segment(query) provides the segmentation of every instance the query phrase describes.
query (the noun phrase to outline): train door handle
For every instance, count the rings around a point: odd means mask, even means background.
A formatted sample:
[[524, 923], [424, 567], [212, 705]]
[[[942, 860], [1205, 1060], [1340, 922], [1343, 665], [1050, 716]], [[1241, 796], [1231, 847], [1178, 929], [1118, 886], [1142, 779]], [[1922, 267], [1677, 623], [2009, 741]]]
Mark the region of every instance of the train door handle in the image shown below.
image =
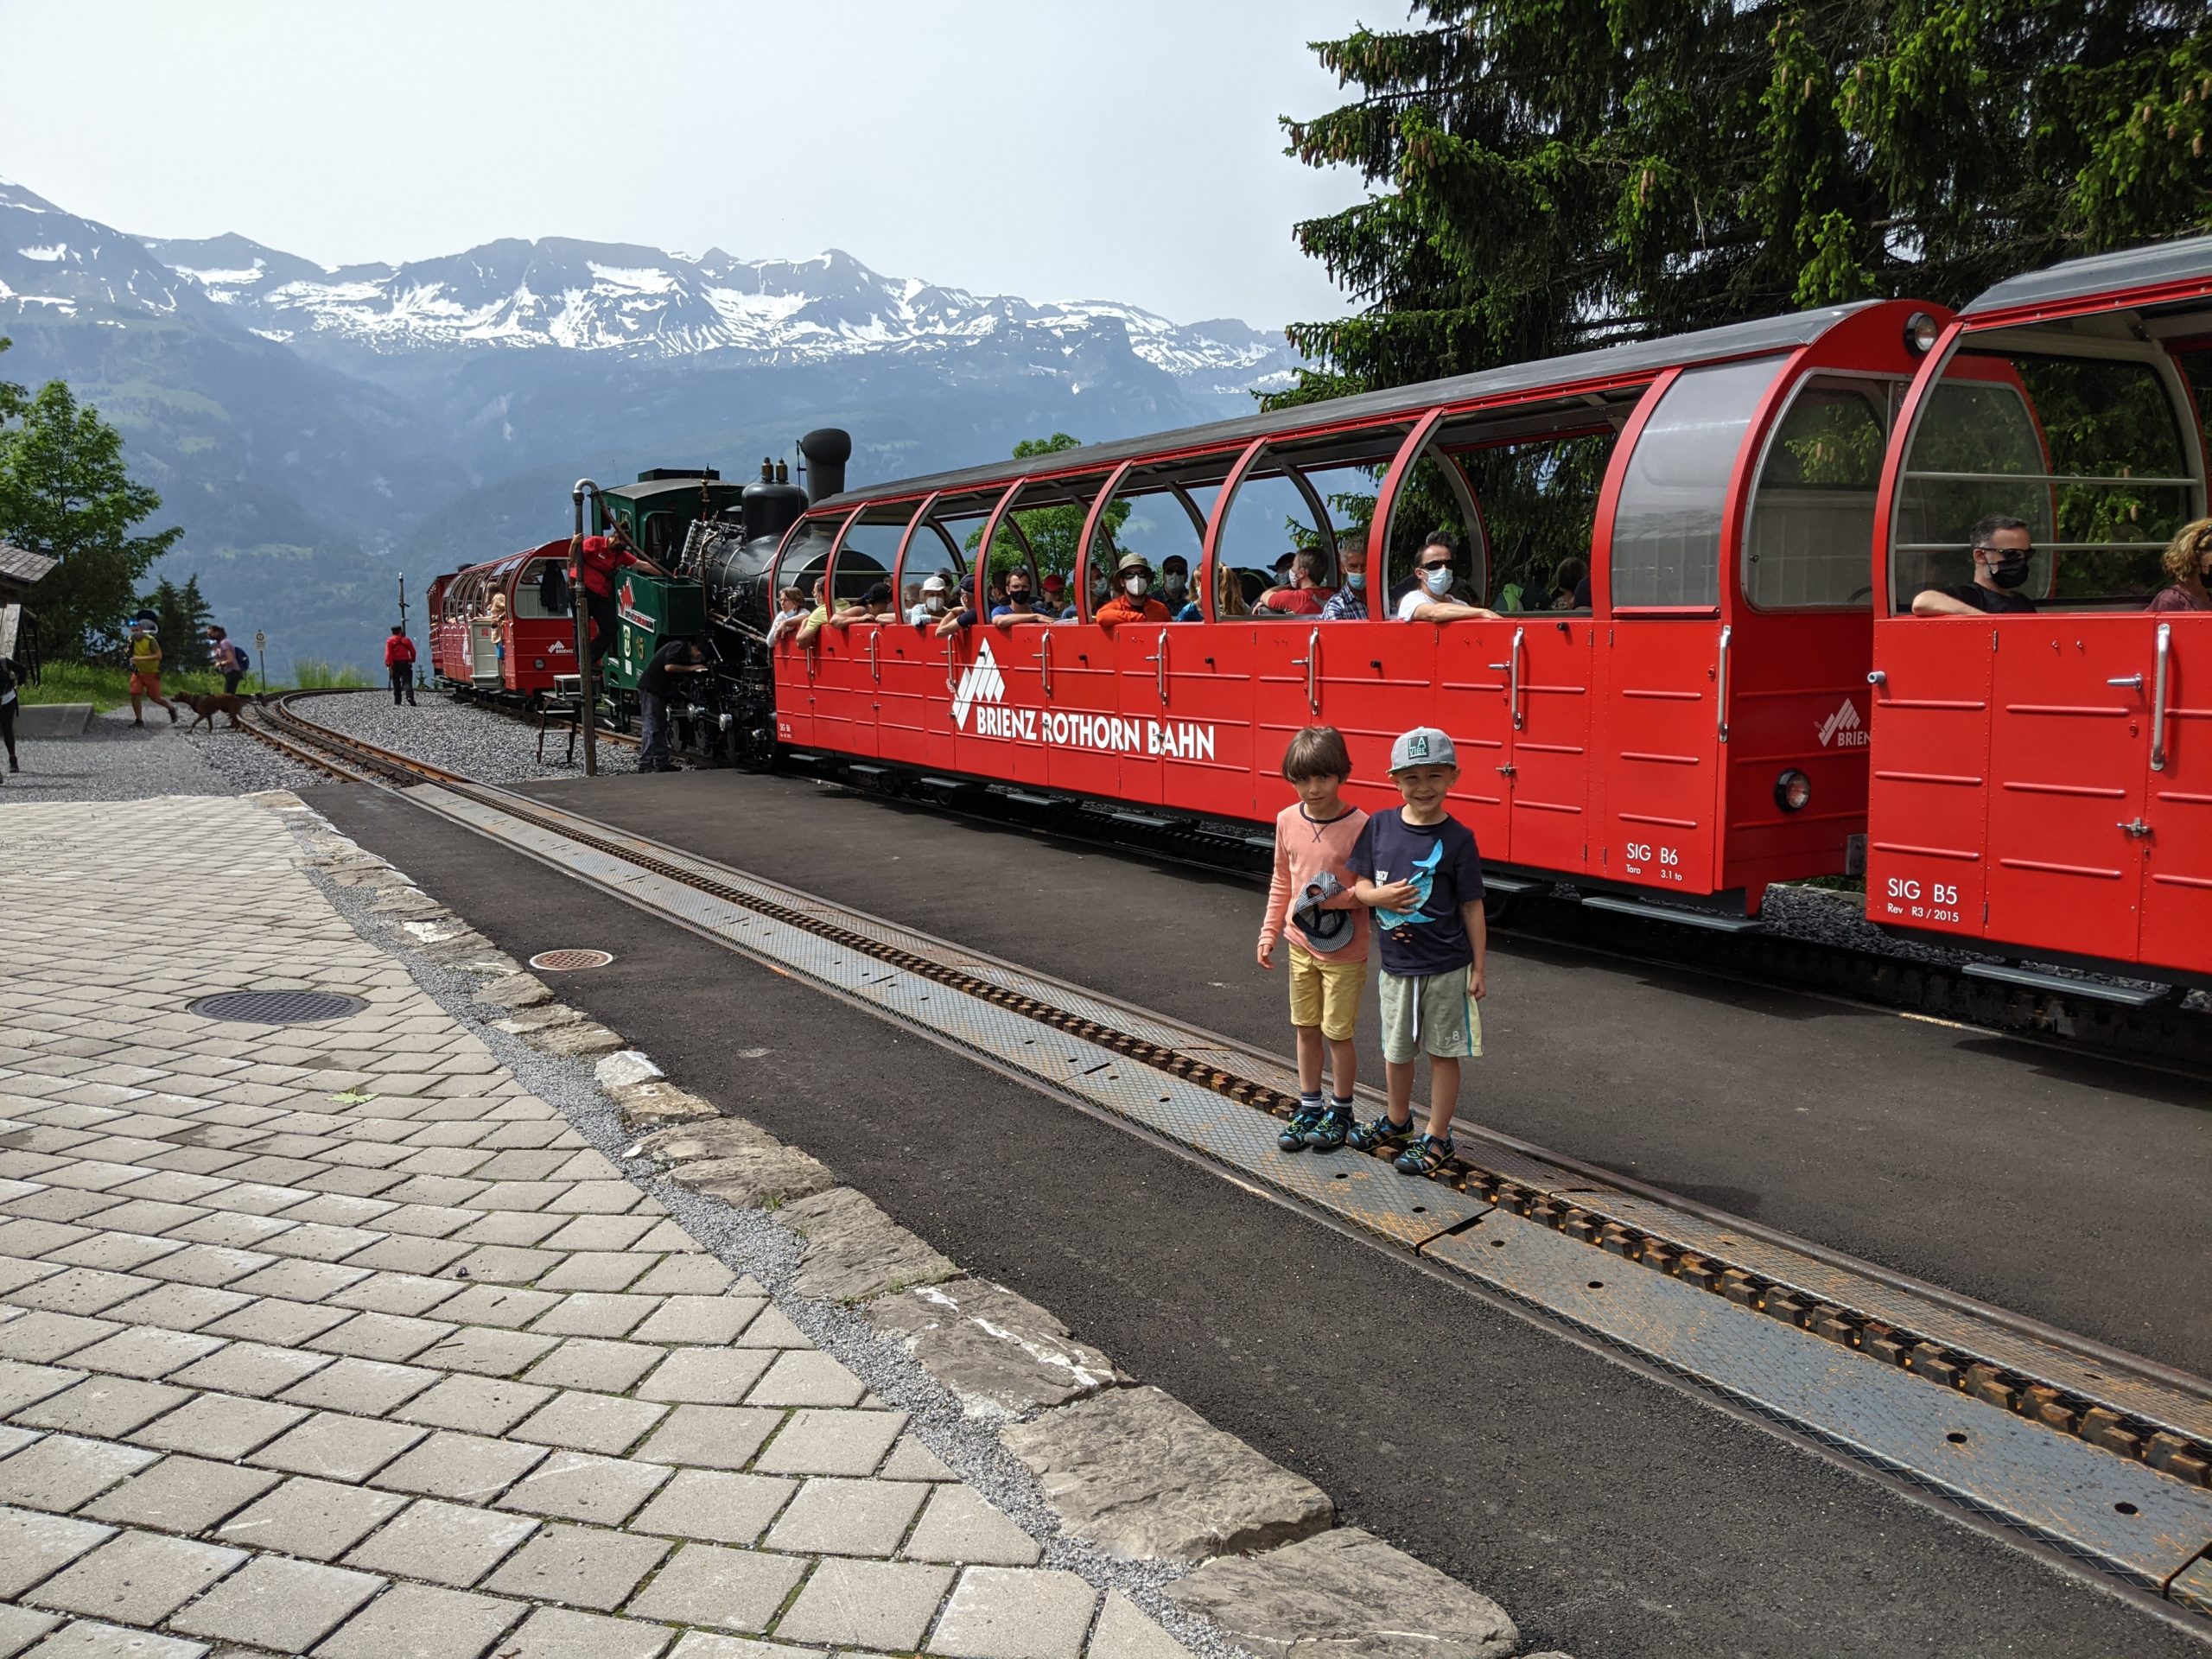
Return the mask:
[[2133, 822], [2121, 823], [2116, 826], [2125, 834], [2133, 839], [2142, 839], [2149, 837], [2153, 832], [2153, 827], [2139, 816]]
[[1732, 626], [1724, 626], [1720, 631], [1718, 647], [1717, 683], [1717, 736], [1719, 742], [1725, 744], [1729, 741], [1728, 699], [1730, 658]]
[[2145, 675], [2139, 671], [2133, 675], [2107, 678], [2107, 684], [2110, 687], [2141, 690], [2145, 684]]
[[945, 683], [948, 693], [954, 693], [957, 688], [954, 665], [954, 637], [949, 634], [945, 637]]
[[876, 631], [872, 630], [868, 640], [868, 655], [873, 683], [880, 684], [879, 636]]
[[1310, 710], [1314, 715], [1319, 716], [1318, 682], [1320, 632], [1317, 627], [1309, 636], [1307, 657], [1291, 660], [1291, 665], [1306, 667], [1306, 693]]
[[1168, 703], [1167, 674], [1168, 671], [1168, 634], [1164, 629], [1158, 637], [1156, 655], [1144, 659], [1156, 664], [1156, 688], [1159, 702], [1164, 709]]
[[1043, 694], [1047, 702], [1052, 699], [1052, 636], [1049, 626], [1040, 631], [1040, 648], [1038, 655]]
[[2171, 646], [2171, 624], [2161, 622], [2156, 630], [2154, 689], [2152, 715], [2153, 730], [2150, 765], [2152, 771], [2164, 771], [2166, 764], [2166, 716], [2169, 694]]

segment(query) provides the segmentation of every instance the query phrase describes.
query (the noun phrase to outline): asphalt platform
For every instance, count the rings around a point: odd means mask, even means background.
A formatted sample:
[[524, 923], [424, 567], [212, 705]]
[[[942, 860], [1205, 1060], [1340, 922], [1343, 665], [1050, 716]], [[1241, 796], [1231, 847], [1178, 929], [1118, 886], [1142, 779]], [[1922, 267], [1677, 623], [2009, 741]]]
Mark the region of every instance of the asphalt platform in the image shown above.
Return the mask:
[[[678, 1081], [812, 1153], [963, 1265], [1035, 1299], [1117, 1360], [1327, 1490], [1344, 1515], [1502, 1601], [1534, 1649], [1556, 1646], [1592, 1659], [1925, 1654], [2115, 1656], [2202, 1655], [2199, 1642], [1900, 1495], [1135, 1138], [377, 791], [335, 785], [304, 791], [308, 801], [518, 957], [562, 945], [610, 949], [613, 967], [559, 979], [560, 994], [651, 1052]], [[2212, 1119], [2201, 1084], [1798, 994], [1670, 973], [1563, 948], [1502, 939], [1493, 955], [1487, 1040], [1462, 1110], [1493, 1127], [2171, 1363], [2212, 1370], [2212, 1325], [2196, 1248], [2212, 1162]], [[962, 821], [791, 779], [702, 773], [532, 785], [529, 792], [696, 852], [1261, 1044], [1282, 1041], [1281, 982], [1251, 962], [1260, 893], [1247, 881]]]

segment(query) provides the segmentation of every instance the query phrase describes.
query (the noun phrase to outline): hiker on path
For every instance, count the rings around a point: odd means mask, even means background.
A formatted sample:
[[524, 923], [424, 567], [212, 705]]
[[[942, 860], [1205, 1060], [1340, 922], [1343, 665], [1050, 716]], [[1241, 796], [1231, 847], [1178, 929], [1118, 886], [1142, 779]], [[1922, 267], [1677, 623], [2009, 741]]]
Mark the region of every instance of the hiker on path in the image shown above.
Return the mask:
[[415, 690], [415, 667], [416, 649], [405, 632], [404, 625], [393, 625], [385, 647], [385, 660], [396, 707], [404, 700], [409, 707], [416, 706]]
[[161, 671], [163, 654], [154, 623], [139, 620], [134, 622], [130, 632], [129, 693], [136, 726], [143, 727], [143, 700], [149, 698], [166, 710], [173, 725], [179, 720], [177, 709], [161, 694]]

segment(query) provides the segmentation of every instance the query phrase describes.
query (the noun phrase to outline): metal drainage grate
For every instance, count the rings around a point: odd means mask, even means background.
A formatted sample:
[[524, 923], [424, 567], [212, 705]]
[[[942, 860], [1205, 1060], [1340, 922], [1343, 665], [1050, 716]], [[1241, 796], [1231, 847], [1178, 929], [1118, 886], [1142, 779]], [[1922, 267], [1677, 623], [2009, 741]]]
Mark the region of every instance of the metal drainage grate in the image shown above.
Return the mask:
[[605, 967], [614, 960], [610, 952], [594, 949], [560, 949], [540, 953], [529, 960], [528, 967], [537, 970], [565, 971]]
[[315, 991], [273, 990], [231, 992], [203, 997], [188, 1005], [188, 1011], [211, 1020], [271, 1025], [289, 1025], [328, 1020], [356, 1013], [368, 1006], [365, 999], [346, 995]]

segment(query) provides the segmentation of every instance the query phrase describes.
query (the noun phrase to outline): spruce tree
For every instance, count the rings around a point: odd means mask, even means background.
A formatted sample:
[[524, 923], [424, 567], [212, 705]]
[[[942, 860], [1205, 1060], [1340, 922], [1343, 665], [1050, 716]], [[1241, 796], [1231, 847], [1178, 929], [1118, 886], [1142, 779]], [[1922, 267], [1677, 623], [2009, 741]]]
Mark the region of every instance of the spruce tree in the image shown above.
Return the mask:
[[1364, 308], [1358, 315], [1289, 330], [1316, 365], [1277, 402], [1293, 403], [1862, 297], [1909, 295], [1955, 305], [1998, 279], [2059, 259], [2212, 228], [2212, 10], [2202, 0], [1689, 0], [1662, 6], [1611, 0], [1421, 0], [1413, 26], [1314, 43], [1320, 60], [1357, 94], [1316, 119], [1286, 119], [1291, 153], [1311, 164], [1354, 168], [1375, 194], [1342, 213], [1299, 224], [1295, 237]]

